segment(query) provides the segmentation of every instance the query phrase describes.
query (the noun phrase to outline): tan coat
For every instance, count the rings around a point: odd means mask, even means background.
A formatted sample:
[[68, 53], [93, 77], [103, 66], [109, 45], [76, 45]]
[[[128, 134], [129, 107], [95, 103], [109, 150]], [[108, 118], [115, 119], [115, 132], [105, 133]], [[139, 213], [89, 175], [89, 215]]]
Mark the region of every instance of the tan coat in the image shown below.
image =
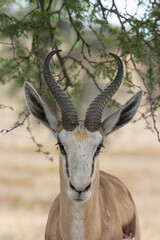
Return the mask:
[[60, 193], [54, 202], [51, 208], [46, 229], [45, 240], [113, 240], [132, 239], [139, 240], [140, 238], [138, 219], [134, 203], [130, 193], [123, 183], [118, 179], [112, 176], [101, 171], [97, 168], [96, 172], [96, 176], [93, 182], [91, 198], [87, 201], [83, 203], [76, 203], [67, 196], [66, 189], [66, 182], [64, 176], [63, 176], [61, 160], [60, 161]]

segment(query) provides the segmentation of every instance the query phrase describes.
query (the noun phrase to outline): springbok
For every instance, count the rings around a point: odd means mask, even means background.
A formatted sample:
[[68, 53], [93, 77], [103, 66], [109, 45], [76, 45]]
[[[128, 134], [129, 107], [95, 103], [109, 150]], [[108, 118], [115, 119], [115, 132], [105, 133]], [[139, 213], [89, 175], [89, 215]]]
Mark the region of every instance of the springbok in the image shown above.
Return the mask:
[[48, 54], [45, 60], [43, 72], [48, 87], [55, 98], [61, 110], [62, 117], [61, 121], [53, 114], [30, 83], [25, 82], [25, 97], [27, 105], [31, 113], [40, 121], [50, 129], [53, 134], [57, 139], [60, 152], [60, 164], [59, 168], [60, 178], [60, 193], [52, 205], [49, 215], [45, 235], [45, 240], [116, 240], [129, 239], [140, 240], [140, 235], [139, 226], [137, 213], [135, 205], [131, 195], [127, 188], [119, 179], [99, 170], [98, 156], [104, 140], [110, 133], [120, 128], [130, 121], [135, 114], [140, 104], [142, 93], [141, 91], [137, 93], [118, 110], [112, 114], [101, 123], [102, 112], [106, 104], [118, 89], [122, 81], [123, 75], [123, 63], [117, 55], [110, 53], [116, 60], [118, 67], [118, 71], [116, 76], [109, 86], [106, 88], [92, 101], [87, 110], [84, 121], [79, 121], [77, 112], [75, 107], [71, 100], [57, 83], [51, 74], [49, 65], [52, 56], [61, 50], [54, 50]]

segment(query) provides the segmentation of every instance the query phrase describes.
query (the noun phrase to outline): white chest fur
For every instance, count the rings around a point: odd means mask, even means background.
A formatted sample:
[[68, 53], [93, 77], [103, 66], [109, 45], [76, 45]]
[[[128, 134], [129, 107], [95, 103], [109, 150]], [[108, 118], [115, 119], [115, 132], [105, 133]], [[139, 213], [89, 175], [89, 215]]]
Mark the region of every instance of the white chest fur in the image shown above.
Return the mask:
[[78, 205], [76, 206], [75, 207], [73, 211], [73, 220], [72, 235], [72, 240], [85, 240], [84, 225], [84, 216], [83, 211], [78, 209]]

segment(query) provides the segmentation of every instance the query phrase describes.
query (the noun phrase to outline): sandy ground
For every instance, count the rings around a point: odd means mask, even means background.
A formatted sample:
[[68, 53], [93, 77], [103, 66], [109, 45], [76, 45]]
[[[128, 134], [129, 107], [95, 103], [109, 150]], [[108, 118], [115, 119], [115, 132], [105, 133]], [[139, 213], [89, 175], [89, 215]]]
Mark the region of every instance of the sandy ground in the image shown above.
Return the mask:
[[[51, 205], [59, 190], [58, 157], [58, 153], [56, 149], [55, 142], [47, 129], [41, 125], [38, 126], [34, 121], [32, 125], [34, 135], [38, 141], [45, 145], [45, 151], [49, 150], [54, 158], [53, 162], [47, 161], [43, 155], [36, 153], [34, 143], [30, 140], [30, 136], [24, 126], [6, 135], [0, 134], [0, 240], [43, 240], [48, 213]], [[120, 178], [127, 186], [131, 192], [136, 203], [138, 209], [140, 220], [142, 236], [142, 240], [160, 240], [160, 149], [160, 145], [157, 140], [156, 136], [148, 131], [144, 130], [144, 122], [139, 122], [135, 124], [130, 124], [113, 134], [105, 144], [106, 147], [100, 155], [100, 166], [103, 170]], [[1, 129], [10, 127], [16, 119], [16, 113], [8, 109], [0, 110], [0, 123]]]

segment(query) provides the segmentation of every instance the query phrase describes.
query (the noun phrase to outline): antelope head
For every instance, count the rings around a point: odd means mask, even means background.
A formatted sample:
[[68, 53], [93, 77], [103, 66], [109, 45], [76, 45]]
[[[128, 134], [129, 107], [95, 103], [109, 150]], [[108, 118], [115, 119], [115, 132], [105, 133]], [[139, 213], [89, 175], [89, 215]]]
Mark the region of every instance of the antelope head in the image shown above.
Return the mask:
[[118, 110], [103, 121], [101, 121], [102, 114], [104, 107], [118, 89], [122, 81], [123, 75], [123, 64], [119, 57], [112, 53], [109, 53], [116, 59], [118, 66], [118, 71], [116, 76], [109, 86], [102, 91], [91, 103], [87, 109], [84, 121], [78, 121], [78, 115], [75, 107], [71, 100], [61, 88], [51, 74], [49, 64], [52, 56], [60, 50], [53, 50], [45, 59], [43, 72], [48, 87], [55, 98], [61, 110], [61, 121], [52, 113], [33, 87], [30, 83], [25, 82], [25, 97], [28, 108], [32, 114], [52, 131], [58, 142], [61, 156], [61, 162], [63, 175], [67, 189], [66, 191], [69, 198], [75, 201], [86, 201], [91, 197], [94, 183], [98, 170], [97, 162], [97, 158], [101, 148], [103, 145], [103, 141], [107, 135], [128, 123], [135, 114], [140, 104], [142, 92], [137, 93]]

